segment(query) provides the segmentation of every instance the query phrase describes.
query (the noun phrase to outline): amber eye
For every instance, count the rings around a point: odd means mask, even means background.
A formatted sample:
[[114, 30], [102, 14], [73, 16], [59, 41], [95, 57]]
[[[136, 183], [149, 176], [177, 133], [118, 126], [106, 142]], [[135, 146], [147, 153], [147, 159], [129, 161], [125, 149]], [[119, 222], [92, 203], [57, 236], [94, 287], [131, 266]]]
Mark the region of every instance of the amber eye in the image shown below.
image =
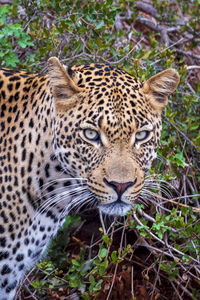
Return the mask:
[[91, 141], [98, 141], [100, 137], [98, 132], [92, 129], [86, 129], [82, 132], [84, 132], [85, 139], [86, 138]]
[[142, 141], [146, 139], [147, 139], [148, 135], [149, 137], [150, 131], [139, 131], [141, 132], [137, 132], [135, 135], [136, 141]]

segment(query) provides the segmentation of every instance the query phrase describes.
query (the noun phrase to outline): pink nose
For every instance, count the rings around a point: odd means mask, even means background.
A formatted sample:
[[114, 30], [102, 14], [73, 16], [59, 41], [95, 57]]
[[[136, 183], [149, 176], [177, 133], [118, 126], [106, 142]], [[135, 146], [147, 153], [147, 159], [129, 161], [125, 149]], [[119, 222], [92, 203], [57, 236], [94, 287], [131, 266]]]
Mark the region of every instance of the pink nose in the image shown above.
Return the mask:
[[114, 181], [112, 181], [108, 182], [104, 177], [104, 182], [109, 186], [113, 188], [116, 192], [118, 196], [121, 196], [128, 188], [132, 186], [136, 183], [137, 179], [136, 179], [132, 182], [126, 182], [122, 183]]

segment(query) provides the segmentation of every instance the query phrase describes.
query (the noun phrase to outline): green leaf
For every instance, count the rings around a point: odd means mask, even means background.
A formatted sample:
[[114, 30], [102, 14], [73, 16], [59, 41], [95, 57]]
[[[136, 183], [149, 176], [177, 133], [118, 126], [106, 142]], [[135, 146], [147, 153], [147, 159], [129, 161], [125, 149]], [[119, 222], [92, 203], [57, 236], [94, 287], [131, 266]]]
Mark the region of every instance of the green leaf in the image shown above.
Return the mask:
[[194, 124], [190, 125], [190, 127], [188, 129], [192, 131], [193, 130], [195, 130], [199, 128], [199, 124], [192, 123]]
[[118, 259], [117, 252], [115, 249], [111, 254], [112, 263], [115, 263]]
[[112, 239], [108, 237], [110, 236], [106, 235], [108, 234], [102, 236], [103, 241], [107, 244], [105, 245], [111, 245], [112, 243]]
[[150, 54], [151, 54], [152, 50], [150, 50], [146, 52], [145, 53], [142, 58], [142, 59], [146, 59], [149, 58]]
[[28, 46], [34, 46], [33, 42], [30, 41], [30, 36], [27, 35], [23, 33], [23, 34], [19, 40], [18, 39], [18, 43], [22, 48], [26, 48]]
[[90, 275], [89, 278], [90, 283], [94, 285], [96, 283], [94, 277], [95, 276]]
[[6, 54], [3, 58], [7, 67], [16, 67], [16, 65], [19, 61], [19, 60], [16, 55], [16, 53], [9, 51], [10, 52]]
[[108, 250], [104, 248], [102, 249], [101, 249], [98, 255], [100, 258], [105, 258], [107, 254]]
[[73, 259], [71, 260], [73, 261], [71, 261], [74, 266], [80, 266], [80, 264], [77, 260]]
[[181, 153], [174, 154], [176, 155], [172, 158], [174, 158], [177, 165], [183, 167], [185, 167], [185, 156], [184, 158], [183, 153], [179, 152]]
[[96, 25], [96, 29], [98, 29], [102, 28], [105, 24], [104, 25], [104, 20], [102, 20]]
[[3, 5], [0, 7], [0, 25], [4, 25], [2, 24], [1, 23], [5, 23], [6, 20], [9, 14], [10, 10], [10, 9], [9, 5]]

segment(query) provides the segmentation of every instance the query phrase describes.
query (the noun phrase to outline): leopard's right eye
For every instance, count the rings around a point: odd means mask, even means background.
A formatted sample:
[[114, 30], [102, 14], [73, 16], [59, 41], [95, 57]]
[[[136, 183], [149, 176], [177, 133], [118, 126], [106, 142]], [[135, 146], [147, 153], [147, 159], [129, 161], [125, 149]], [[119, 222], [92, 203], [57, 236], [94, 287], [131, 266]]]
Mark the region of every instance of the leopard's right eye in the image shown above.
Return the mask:
[[100, 138], [100, 136], [98, 132], [92, 129], [85, 129], [83, 130], [84, 136], [84, 137], [90, 141], [98, 141]]

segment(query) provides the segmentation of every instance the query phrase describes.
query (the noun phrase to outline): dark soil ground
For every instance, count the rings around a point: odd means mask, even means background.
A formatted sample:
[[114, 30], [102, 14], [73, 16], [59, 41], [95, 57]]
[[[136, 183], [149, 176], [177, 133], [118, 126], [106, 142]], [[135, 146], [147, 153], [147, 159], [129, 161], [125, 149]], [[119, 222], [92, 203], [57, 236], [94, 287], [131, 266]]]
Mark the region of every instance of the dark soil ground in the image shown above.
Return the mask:
[[[110, 264], [104, 277], [101, 290], [93, 297], [92, 295], [90, 299], [105, 300], [136, 300], [179, 299], [188, 300], [192, 297], [187, 296], [178, 286], [174, 287], [173, 282], [170, 282], [168, 274], [160, 270], [158, 273], [155, 263], [155, 257], [145, 246], [134, 247], [134, 252], [129, 255], [120, 263], [118, 265]], [[91, 256], [94, 257], [98, 254], [99, 249], [98, 244], [101, 239], [101, 234], [99, 230], [101, 226], [101, 221], [100, 223], [98, 212], [92, 211], [93, 212], [83, 216], [83, 222], [81, 227], [72, 234], [69, 242], [65, 250], [67, 259], [70, 261], [72, 259], [77, 259], [81, 248], [85, 248], [85, 255], [87, 258], [91, 244], [95, 244], [97, 245], [92, 247]], [[84, 299], [78, 290], [70, 288], [67, 283], [56, 289], [47, 289], [45, 296], [38, 296], [32, 293], [29, 285], [30, 290], [27, 292], [28, 285], [25, 282], [26, 291], [21, 290], [21, 295], [15, 300], [26, 300], [24, 299], [35, 300], [41, 299], [50, 300], [56, 299], [65, 300], [73, 300]], [[113, 242], [110, 251], [118, 251], [122, 235], [124, 235], [123, 242], [123, 246], [129, 244], [133, 246], [137, 239], [134, 229], [124, 230], [124, 227], [116, 229], [113, 235]], [[198, 289], [198, 284], [194, 281], [189, 283], [192, 288]], [[34, 280], [34, 273], [29, 276], [29, 281]], [[112, 220], [111, 219], [106, 222], [108, 227]], [[36, 276], [38, 279], [39, 275], [37, 272]], [[65, 276], [64, 272], [61, 276]], [[179, 295], [183, 295], [181, 299]], [[44, 276], [42, 273], [40, 277]]]

